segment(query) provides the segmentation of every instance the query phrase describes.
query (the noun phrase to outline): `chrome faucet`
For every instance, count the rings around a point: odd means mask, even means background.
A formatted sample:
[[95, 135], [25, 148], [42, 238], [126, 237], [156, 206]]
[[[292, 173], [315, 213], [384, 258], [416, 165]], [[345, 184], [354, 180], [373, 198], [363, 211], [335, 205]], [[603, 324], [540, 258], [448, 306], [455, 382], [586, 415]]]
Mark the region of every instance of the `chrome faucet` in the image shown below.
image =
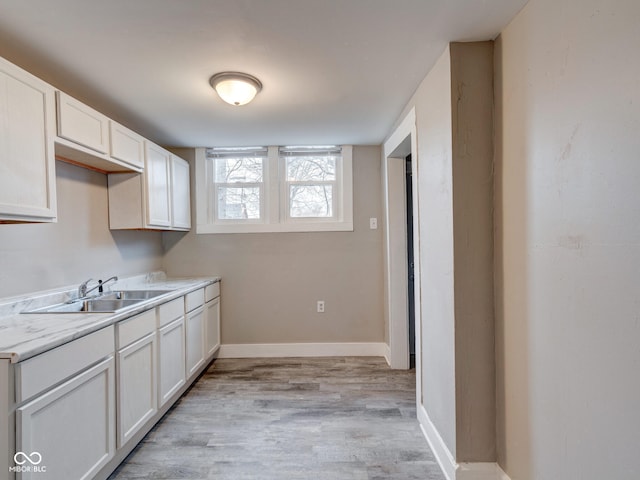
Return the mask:
[[[93, 279], [91, 278], [80, 284], [78, 288], [78, 298], [82, 298], [86, 296], [90, 290], [86, 289], [88, 288], [89, 281], [90, 283]], [[95, 287], [94, 286], [91, 290], [95, 289]]]
[[118, 276], [113, 276], [108, 279], [104, 281], [98, 279], [98, 284], [88, 289], [89, 282], [93, 280], [91, 278], [81, 284], [78, 289], [78, 298], [83, 298], [87, 296], [91, 292], [98, 289], [98, 293], [103, 293], [103, 286], [107, 283], [111, 281], [118, 281]]
[[117, 276], [113, 276], [108, 279], [104, 281], [100, 280], [99, 279], [98, 290], [99, 293], [103, 293], [103, 286], [107, 283], [111, 281], [117, 282], [118, 281], [118, 277]]

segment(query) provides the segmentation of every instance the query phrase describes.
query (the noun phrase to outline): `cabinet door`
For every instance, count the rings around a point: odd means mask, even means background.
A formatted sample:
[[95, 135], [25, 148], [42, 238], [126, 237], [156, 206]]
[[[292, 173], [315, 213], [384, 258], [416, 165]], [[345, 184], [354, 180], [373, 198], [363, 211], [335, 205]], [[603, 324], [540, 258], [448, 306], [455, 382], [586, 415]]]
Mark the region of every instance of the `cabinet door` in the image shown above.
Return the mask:
[[184, 160], [172, 154], [171, 162], [172, 166], [172, 222], [172, 228], [189, 230], [191, 226], [190, 193], [190, 187], [189, 164]]
[[118, 448], [122, 447], [157, 411], [156, 376], [156, 336], [154, 332], [119, 351], [117, 360], [118, 376]]
[[55, 137], [55, 112], [53, 88], [3, 59], [0, 59], [0, 221], [56, 221], [56, 215], [54, 135]]
[[158, 394], [160, 407], [164, 405], [178, 389], [184, 385], [186, 381], [185, 358], [185, 326], [184, 317], [182, 316], [159, 330], [159, 389]]
[[187, 314], [186, 319], [186, 357], [187, 363], [186, 368], [187, 378], [193, 375], [196, 371], [204, 362], [204, 306], [202, 306]]
[[205, 304], [206, 318], [205, 324], [206, 340], [206, 357], [209, 358], [215, 353], [220, 344], [220, 297], [218, 297], [213, 300]]
[[144, 168], [144, 139], [138, 134], [114, 121], [109, 121], [110, 133], [110, 156], [115, 159], [129, 164], [141, 170]]
[[171, 227], [171, 222], [170, 179], [170, 154], [163, 149], [146, 141], [145, 175], [147, 224], [151, 227]]
[[109, 154], [109, 144], [108, 137], [109, 133], [108, 124], [108, 118], [90, 107], [62, 92], [57, 91], [58, 136], [102, 154]]
[[41, 458], [38, 468], [46, 468], [46, 475], [41, 472], [22, 472], [21, 480], [36, 480], [40, 478], [71, 479], [91, 479], [115, 454], [115, 367], [113, 355], [56, 388], [17, 409], [16, 420], [16, 452], [22, 452], [33, 457], [33, 452], [38, 452]]

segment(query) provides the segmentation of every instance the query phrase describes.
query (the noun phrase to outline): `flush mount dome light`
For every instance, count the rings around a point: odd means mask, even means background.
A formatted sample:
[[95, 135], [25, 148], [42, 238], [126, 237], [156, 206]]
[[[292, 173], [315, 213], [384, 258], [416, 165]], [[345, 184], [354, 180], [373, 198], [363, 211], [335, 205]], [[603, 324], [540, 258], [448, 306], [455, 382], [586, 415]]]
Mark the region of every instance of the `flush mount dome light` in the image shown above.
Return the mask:
[[237, 72], [223, 72], [213, 75], [210, 80], [210, 83], [222, 100], [232, 105], [238, 106], [248, 104], [262, 88], [261, 82], [255, 77], [248, 74]]

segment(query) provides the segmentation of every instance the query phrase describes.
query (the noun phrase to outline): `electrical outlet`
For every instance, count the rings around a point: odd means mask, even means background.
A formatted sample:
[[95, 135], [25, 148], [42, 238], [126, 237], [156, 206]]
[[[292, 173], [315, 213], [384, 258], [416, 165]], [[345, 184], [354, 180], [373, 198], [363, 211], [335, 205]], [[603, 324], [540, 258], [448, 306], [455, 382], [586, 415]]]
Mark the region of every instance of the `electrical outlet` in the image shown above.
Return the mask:
[[370, 220], [370, 229], [377, 229], [378, 225], [377, 218], [373, 217], [371, 217]]
[[317, 301], [317, 313], [324, 313], [325, 311], [325, 302], [321, 300], [319, 301]]

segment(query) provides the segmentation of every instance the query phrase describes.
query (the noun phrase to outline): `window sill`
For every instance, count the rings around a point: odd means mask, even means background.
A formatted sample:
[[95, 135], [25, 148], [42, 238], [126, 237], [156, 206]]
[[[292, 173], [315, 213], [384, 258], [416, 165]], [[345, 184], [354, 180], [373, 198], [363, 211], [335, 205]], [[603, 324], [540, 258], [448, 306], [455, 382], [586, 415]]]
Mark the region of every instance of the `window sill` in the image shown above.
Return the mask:
[[279, 233], [302, 232], [342, 232], [353, 231], [353, 222], [317, 222], [309, 223], [295, 222], [297, 223], [267, 224], [236, 224], [214, 225], [210, 224], [196, 225], [196, 234], [226, 234], [249, 233]]

